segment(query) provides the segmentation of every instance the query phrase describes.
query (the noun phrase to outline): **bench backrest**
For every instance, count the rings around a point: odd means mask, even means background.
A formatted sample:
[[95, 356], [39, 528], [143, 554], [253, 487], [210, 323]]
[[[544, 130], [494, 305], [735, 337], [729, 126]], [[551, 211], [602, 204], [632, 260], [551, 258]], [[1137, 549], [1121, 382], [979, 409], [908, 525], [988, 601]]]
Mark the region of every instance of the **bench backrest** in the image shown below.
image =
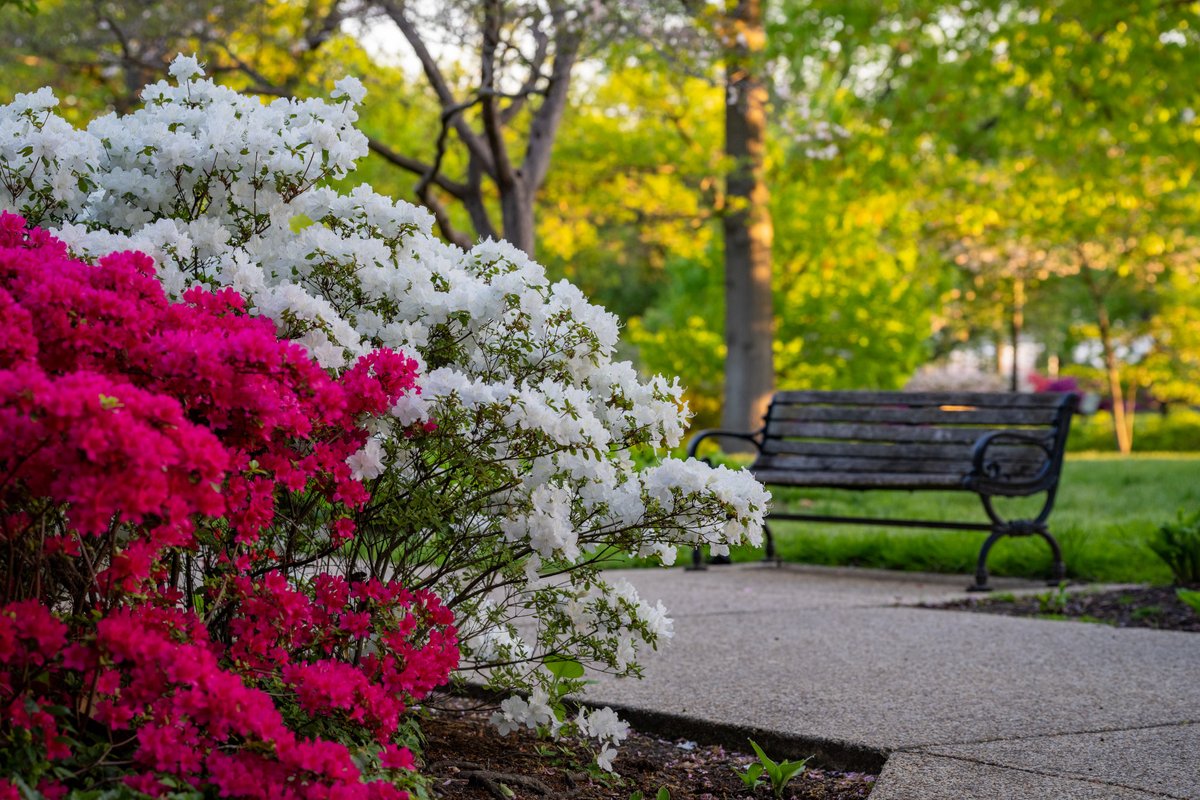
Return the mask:
[[994, 431], [1010, 431], [1039, 439], [1047, 448], [1002, 439], [988, 449], [988, 471], [999, 480], [1013, 480], [1031, 491], [1005, 492], [1021, 494], [1044, 490], [1021, 483], [1052, 468], [1052, 481], [1056, 481], [1076, 397], [1065, 393], [1016, 393], [813, 391], [784, 391], [774, 395], [764, 424], [761, 453], [750, 469], [765, 484], [855, 488], [962, 489], [973, 468], [973, 449], [982, 436]]

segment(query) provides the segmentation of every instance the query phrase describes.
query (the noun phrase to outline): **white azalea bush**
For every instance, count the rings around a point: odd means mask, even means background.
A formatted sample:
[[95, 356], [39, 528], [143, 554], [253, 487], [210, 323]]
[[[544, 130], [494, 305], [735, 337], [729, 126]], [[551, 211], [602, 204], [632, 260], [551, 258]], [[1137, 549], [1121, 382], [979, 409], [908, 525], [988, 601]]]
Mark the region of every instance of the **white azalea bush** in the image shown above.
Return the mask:
[[[636, 448], [671, 448], [680, 442], [688, 416], [679, 385], [658, 376], [642, 381], [629, 363], [613, 361], [619, 322], [566, 281], [550, 284], [540, 266], [506, 243], [486, 241], [465, 252], [433, 237], [428, 213], [361, 187], [342, 193], [327, 184], [348, 174], [367, 151], [366, 139], [354, 126], [364, 89], [352, 78], [337, 83], [333, 101], [281, 99], [265, 103], [206, 81], [194, 59], [180, 57], [170, 69], [175, 80], [145, 87], [142, 108], [123, 116], [107, 115], [78, 130], [54, 114], [55, 97], [45, 88], [0, 109], [0, 206], [51, 230], [84, 259], [133, 248], [152, 255], [167, 292], [175, 297], [191, 286], [232, 287], [328, 370], [339, 371], [376, 346], [396, 348], [418, 360], [421, 393], [403, 397], [349, 463], [356, 477], [366, 478], [372, 499], [357, 517], [358, 535], [345, 560], [345, 571], [436, 591], [457, 614], [465, 666], [495, 688], [518, 691], [495, 716], [501, 732], [520, 726], [575, 731], [599, 740], [604, 767], [627, 730], [607, 709], [566, 718], [558, 699], [579, 686], [585, 668], [638, 675], [640, 656], [672, 633], [662, 604], [651, 605], [625, 582], [607, 580], [594, 564], [615, 551], [672, 562], [677, 547], [707, 544], [717, 553], [738, 542], [758, 543], [768, 496], [746, 473], [668, 458], [639, 471], [630, 454]], [[421, 422], [429, 433], [412, 435]]]

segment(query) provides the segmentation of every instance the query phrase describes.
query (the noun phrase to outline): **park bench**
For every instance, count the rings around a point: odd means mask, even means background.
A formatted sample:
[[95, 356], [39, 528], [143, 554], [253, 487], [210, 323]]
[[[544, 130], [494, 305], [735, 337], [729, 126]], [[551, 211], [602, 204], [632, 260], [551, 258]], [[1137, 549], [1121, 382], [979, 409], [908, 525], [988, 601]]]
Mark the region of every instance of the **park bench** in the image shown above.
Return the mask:
[[[1002, 536], [1041, 536], [1052, 550], [1054, 585], [1065, 578], [1061, 550], [1046, 524], [1055, 499], [1069, 426], [1078, 398], [1070, 393], [878, 392], [870, 391], [784, 391], [774, 394], [761, 429], [748, 433], [712, 429], [699, 432], [689, 441], [688, 455], [694, 457], [701, 442], [714, 436], [749, 441], [758, 453], [749, 470], [765, 486], [866, 490], [957, 491], [972, 492], [980, 497], [988, 522], [897, 519], [773, 512], [768, 519], [945, 529], [989, 531], [979, 553], [973, 591], [989, 591], [986, 561], [991, 548]], [[996, 510], [993, 498], [1028, 496], [1045, 492], [1044, 504], [1032, 519], [1003, 519]], [[766, 527], [766, 559], [775, 560], [774, 537]], [[699, 548], [693, 552], [693, 567], [703, 569]]]

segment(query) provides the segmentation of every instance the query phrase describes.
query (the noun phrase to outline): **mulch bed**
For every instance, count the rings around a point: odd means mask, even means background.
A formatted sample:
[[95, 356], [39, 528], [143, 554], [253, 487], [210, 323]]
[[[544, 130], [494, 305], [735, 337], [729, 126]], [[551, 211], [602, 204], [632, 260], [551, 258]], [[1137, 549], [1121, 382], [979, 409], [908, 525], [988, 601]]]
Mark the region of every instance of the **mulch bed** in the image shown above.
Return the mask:
[[[539, 739], [529, 733], [514, 733], [501, 738], [487, 721], [487, 712], [454, 710], [433, 713], [421, 723], [426, 742], [422, 772], [433, 779], [433, 796], [450, 800], [523, 800], [527, 798], [569, 798], [573, 800], [627, 800], [639, 790], [647, 800], [655, 800], [660, 789], [666, 788], [672, 800], [770, 799], [770, 787], [761, 784], [752, 794], [737, 776], [754, 757], [682, 740], [671, 741], [635, 732], [623, 743], [613, 765], [620, 777], [603, 776], [585, 769], [593, 756], [585, 749]], [[875, 775], [810, 769], [790, 782], [783, 797], [798, 800], [859, 800], [867, 797], [874, 785]]]
[[1069, 620], [1102, 623], [1124, 628], [1134, 627], [1176, 631], [1200, 632], [1200, 616], [1176, 596], [1174, 587], [1149, 587], [1097, 592], [1073, 592], [1063, 595], [1054, 589], [1034, 596], [983, 596], [937, 605], [927, 604], [922, 607], [1014, 616]]

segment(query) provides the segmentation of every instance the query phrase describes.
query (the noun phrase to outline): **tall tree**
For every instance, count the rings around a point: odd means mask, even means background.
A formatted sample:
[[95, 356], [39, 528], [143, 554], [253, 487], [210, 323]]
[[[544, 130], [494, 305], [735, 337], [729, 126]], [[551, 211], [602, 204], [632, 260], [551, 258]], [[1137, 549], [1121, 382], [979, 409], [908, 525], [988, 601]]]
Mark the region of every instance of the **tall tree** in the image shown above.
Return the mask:
[[[657, 27], [661, 33], [646, 38], [652, 43], [675, 38], [689, 40], [688, 53], [668, 52], [665, 60], [679, 70], [698, 70], [712, 75], [719, 67], [724, 90], [724, 123], [725, 191], [719, 199], [723, 236], [724, 312], [725, 357], [722, 426], [731, 430], [752, 430], [761, 426], [775, 383], [774, 355], [775, 327], [772, 282], [773, 228], [766, 177], [769, 90], [764, 76], [768, 74], [765, 0], [725, 0], [716, 4], [692, 0], [678, 0], [682, 15], [666, 19]], [[728, 450], [742, 450], [750, 446], [740, 439], [723, 443]]]
[[763, 0], [732, 0], [719, 30], [725, 59], [725, 152], [730, 164], [726, 182], [727, 209], [724, 215], [725, 321], [726, 352], [723, 426], [737, 430], [754, 430], [762, 424], [774, 385], [774, 315], [772, 295], [772, 258], [773, 229], [765, 171], [768, 91], [761, 74], [766, 43]]
[[[396, 166], [419, 176], [414, 193], [434, 214], [445, 238], [465, 246], [471, 238], [455, 227], [443, 201], [447, 195], [466, 207], [476, 237], [502, 237], [532, 255], [535, 242], [534, 203], [549, 170], [553, 147], [568, 100], [572, 75], [587, 36], [596, 34], [600, 6], [566, 1], [518, 3], [489, 0], [457, 7], [447, 3], [430, 10], [434, 13], [421, 18], [415, 4], [394, 0], [384, 0], [378, 5], [385, 16], [401, 33], [417, 59], [428, 84], [441, 107], [441, 127], [433, 160], [425, 164], [378, 140], [372, 143], [373, 149]], [[456, 40], [458, 58], [469, 51], [478, 62], [478, 80], [457, 91], [429, 46], [430, 33], [440, 25], [436, 17], [474, 31]], [[459, 176], [445, 175], [444, 159], [451, 132], [465, 150], [465, 172]], [[499, 226], [489, 208], [487, 183], [494, 189], [500, 208]], [[518, 159], [514, 140], [523, 134], [523, 151]]]

